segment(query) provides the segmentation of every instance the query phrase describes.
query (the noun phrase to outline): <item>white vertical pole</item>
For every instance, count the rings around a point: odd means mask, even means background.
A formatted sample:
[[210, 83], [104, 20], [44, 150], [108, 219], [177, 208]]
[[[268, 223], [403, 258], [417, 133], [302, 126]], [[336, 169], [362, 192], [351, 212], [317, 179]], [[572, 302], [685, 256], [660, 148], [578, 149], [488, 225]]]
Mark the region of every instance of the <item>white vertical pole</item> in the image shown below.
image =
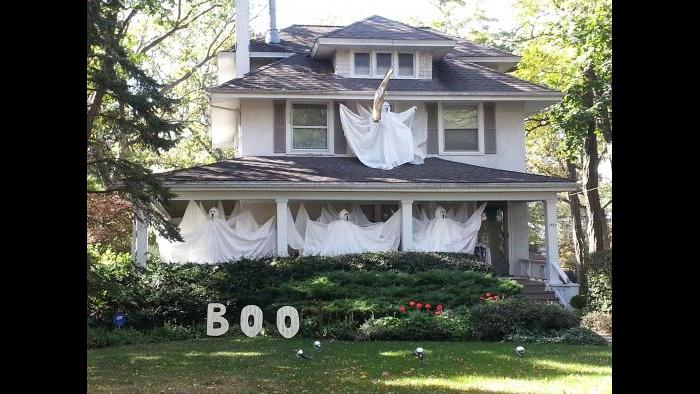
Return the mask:
[[278, 256], [288, 256], [288, 225], [287, 221], [288, 217], [288, 199], [276, 199], [276, 215], [277, 237], [277, 252]]
[[236, 55], [235, 63], [236, 69], [236, 77], [240, 77], [249, 72], [250, 68], [249, 41], [250, 41], [249, 24], [249, 0], [238, 0], [236, 3]]
[[556, 206], [556, 198], [551, 198], [544, 201], [545, 206], [546, 226], [546, 245], [548, 276], [548, 280], [550, 284], [562, 284], [557, 268], [559, 264], [558, 237], [557, 217]]
[[148, 227], [146, 222], [139, 219], [138, 213], [135, 213], [134, 218], [136, 225], [136, 236], [135, 259], [137, 264], [142, 267], [146, 267], [146, 254], [148, 246]]
[[413, 200], [401, 200], [401, 213], [402, 217], [401, 224], [401, 242], [403, 251], [413, 251], [413, 233], [412, 222], [413, 218], [412, 214], [413, 206]]

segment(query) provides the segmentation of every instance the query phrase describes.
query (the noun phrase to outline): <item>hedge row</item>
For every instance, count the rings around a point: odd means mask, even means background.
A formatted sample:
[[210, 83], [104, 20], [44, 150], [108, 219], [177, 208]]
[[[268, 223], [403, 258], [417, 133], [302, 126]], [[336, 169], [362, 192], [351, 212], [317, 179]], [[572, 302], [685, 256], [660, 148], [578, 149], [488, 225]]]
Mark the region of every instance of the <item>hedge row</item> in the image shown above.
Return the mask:
[[582, 267], [583, 279], [581, 286], [581, 293], [586, 296], [589, 310], [607, 313], [612, 313], [612, 249], [591, 253]]

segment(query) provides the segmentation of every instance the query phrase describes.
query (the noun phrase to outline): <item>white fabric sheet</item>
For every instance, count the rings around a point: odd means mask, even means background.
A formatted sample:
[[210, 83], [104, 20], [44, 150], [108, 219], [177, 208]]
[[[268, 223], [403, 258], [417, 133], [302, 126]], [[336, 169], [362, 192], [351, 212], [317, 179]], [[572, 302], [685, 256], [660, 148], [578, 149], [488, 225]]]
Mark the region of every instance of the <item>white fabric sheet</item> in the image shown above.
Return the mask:
[[382, 116], [379, 122], [373, 122], [371, 113], [366, 109], [358, 105], [358, 113], [354, 113], [341, 103], [339, 107], [342, 125], [348, 143], [360, 161], [369, 167], [388, 170], [406, 163], [422, 164], [425, 157], [424, 147], [427, 136], [427, 130], [412, 130], [413, 120], [416, 110], [416, 106], [398, 114], [389, 111], [389, 103], [384, 103]]
[[413, 236], [414, 246], [415, 250], [429, 252], [437, 251], [442, 252], [454, 252], [473, 253], [477, 241], [477, 237], [481, 224], [481, 217], [487, 203], [483, 203], [469, 218], [464, 224], [452, 218], [447, 217], [447, 211], [439, 205], [436, 209], [434, 218], [428, 220], [418, 219], [414, 218], [413, 223], [414, 227]]

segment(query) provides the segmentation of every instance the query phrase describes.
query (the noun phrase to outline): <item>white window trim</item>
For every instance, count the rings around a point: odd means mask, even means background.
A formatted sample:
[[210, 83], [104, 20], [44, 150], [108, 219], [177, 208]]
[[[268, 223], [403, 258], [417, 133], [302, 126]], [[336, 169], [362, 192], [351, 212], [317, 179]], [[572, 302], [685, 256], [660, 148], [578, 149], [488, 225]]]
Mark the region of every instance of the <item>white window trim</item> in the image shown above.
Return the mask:
[[[392, 79], [418, 79], [419, 73], [419, 61], [420, 51], [414, 51], [382, 50], [350, 50], [351, 74], [351, 78], [363, 78], [380, 79], [384, 77], [384, 74], [377, 74], [376, 57], [377, 53], [391, 53], [391, 64], [395, 72], [392, 77]], [[398, 53], [405, 54], [413, 54], [413, 69], [414, 73], [410, 76], [400, 76], [398, 72]], [[369, 53], [370, 59], [369, 74], [357, 74], [355, 71], [355, 53]]]
[[[317, 100], [288, 100], [286, 102], [286, 112], [287, 116], [286, 127], [286, 154], [297, 154], [306, 155], [310, 154], [325, 155], [333, 155], [334, 139], [334, 117], [332, 101], [328, 100], [321, 101]], [[293, 104], [323, 104], [325, 103], [327, 107], [327, 144], [326, 149], [297, 149], [293, 148], [293, 113], [292, 108]]]
[[[478, 127], [478, 143], [479, 147], [478, 151], [445, 151], [444, 144], [445, 140], [444, 135], [444, 126], [443, 103], [438, 101], [438, 123], [439, 151], [439, 155], [446, 155], [444, 156], [456, 155], [467, 156], [465, 155], [481, 156], [485, 155], [484, 134], [484, 126], [483, 103], [478, 101], [477, 105]], [[472, 105], [475, 103], [471, 102], [472, 103], [459, 103], [466, 105]], [[449, 103], [453, 105], [458, 103]]]

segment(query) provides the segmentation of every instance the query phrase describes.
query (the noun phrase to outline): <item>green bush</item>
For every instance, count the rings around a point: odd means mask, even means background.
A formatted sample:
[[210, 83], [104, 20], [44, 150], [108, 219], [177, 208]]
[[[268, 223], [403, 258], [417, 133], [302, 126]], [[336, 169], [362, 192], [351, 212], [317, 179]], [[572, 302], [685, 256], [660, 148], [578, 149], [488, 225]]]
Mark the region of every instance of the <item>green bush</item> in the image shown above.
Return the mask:
[[132, 328], [114, 329], [103, 327], [88, 327], [87, 334], [87, 348], [93, 348], [121, 345], [163, 342], [199, 338], [205, 337], [206, 331], [205, 326], [196, 326], [187, 328], [180, 326], [166, 325], [162, 327], [146, 330], [137, 330]]
[[505, 341], [517, 343], [535, 343], [558, 344], [585, 345], [606, 345], [607, 341], [602, 337], [596, 333], [584, 327], [573, 327], [565, 329], [557, 330], [552, 330], [545, 332], [537, 332], [525, 330], [519, 330], [506, 336]]
[[593, 253], [587, 258], [585, 263], [582, 267], [583, 279], [581, 285], [581, 292], [587, 296], [588, 302], [588, 308], [593, 311], [612, 313], [612, 249]]
[[572, 297], [570, 301], [570, 305], [574, 308], [578, 310], [582, 309], [586, 304], [586, 298], [581, 295], [576, 295]]
[[579, 319], [576, 314], [563, 308], [561, 304], [534, 302], [516, 297], [501, 301], [485, 302], [471, 308], [471, 319], [474, 331], [474, 338], [482, 340], [504, 340], [508, 335], [524, 330], [539, 332], [544, 332], [570, 328], [578, 325]]
[[608, 313], [594, 311], [588, 313], [582, 317], [581, 322], [581, 326], [588, 328], [597, 332], [609, 333], [610, 335], [612, 332], [612, 315]]
[[471, 326], [468, 318], [463, 315], [451, 315], [445, 314], [438, 316], [423, 312], [411, 311], [404, 316], [398, 317], [389, 316], [365, 321], [359, 328], [358, 339], [365, 340], [468, 340], [471, 336]]
[[[211, 302], [223, 303], [228, 309], [226, 316], [230, 321], [236, 321], [243, 306], [251, 304], [261, 306], [267, 321], [274, 321], [277, 308], [282, 305], [293, 305], [299, 309], [302, 318], [316, 315], [314, 297], [329, 301], [326, 310], [331, 321], [351, 318], [359, 322], [376, 313], [389, 313], [395, 306], [408, 300], [399, 297], [419, 296], [445, 303], [441, 296], [463, 303], [474, 302], [466, 296], [458, 297], [455, 292], [462, 286], [468, 295], [481, 291], [518, 291], [519, 286], [513, 282], [499, 280], [488, 275], [489, 267], [476, 261], [472, 255], [449, 253], [370, 253], [332, 257], [301, 257], [271, 258], [213, 265], [160, 263], [156, 260], [150, 261], [145, 269], [132, 266], [130, 260], [116, 262], [109, 258], [93, 256], [88, 268], [95, 279], [89, 287], [88, 320], [94, 322], [94, 326], [110, 326], [113, 315], [119, 310], [127, 314], [127, 326], [142, 329], [162, 327], [165, 323], [186, 326], [203, 324], [206, 313], [206, 305]], [[356, 292], [351, 292], [321, 283], [327, 275], [329, 280], [351, 286]], [[389, 288], [379, 289], [375, 281], [378, 277], [384, 284], [393, 283]], [[440, 289], [440, 285], [450, 285], [446, 292]], [[440, 275], [432, 270], [450, 270]], [[417, 275], [417, 279], [408, 274]]]

